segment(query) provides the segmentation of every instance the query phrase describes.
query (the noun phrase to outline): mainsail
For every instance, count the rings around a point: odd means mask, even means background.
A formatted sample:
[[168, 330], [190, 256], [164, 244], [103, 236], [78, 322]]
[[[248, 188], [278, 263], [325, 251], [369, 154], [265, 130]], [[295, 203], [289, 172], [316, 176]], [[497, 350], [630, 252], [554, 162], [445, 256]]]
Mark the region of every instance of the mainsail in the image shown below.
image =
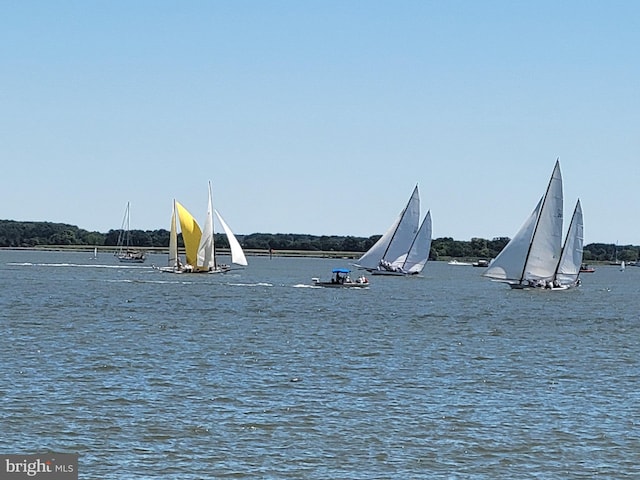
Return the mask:
[[207, 214], [205, 221], [204, 228], [198, 245], [197, 258], [197, 263], [196, 265], [198, 269], [211, 270], [215, 265], [214, 231], [213, 225], [212, 202], [211, 184], [209, 181]]
[[362, 268], [371, 269], [377, 269], [381, 261], [388, 262], [395, 267], [401, 267], [404, 262], [418, 231], [420, 208], [420, 202], [417, 184], [406, 206], [392, 225], [385, 233], [358, 261], [357, 266]]
[[543, 202], [524, 271], [521, 278], [529, 280], [551, 280], [555, 273], [562, 249], [563, 209], [563, 189], [559, 161], [556, 162]]
[[170, 231], [169, 248], [169, 252], [168, 267], [176, 269], [179, 265], [178, 249], [177, 240], [176, 209], [176, 202], [174, 199], [171, 218]]

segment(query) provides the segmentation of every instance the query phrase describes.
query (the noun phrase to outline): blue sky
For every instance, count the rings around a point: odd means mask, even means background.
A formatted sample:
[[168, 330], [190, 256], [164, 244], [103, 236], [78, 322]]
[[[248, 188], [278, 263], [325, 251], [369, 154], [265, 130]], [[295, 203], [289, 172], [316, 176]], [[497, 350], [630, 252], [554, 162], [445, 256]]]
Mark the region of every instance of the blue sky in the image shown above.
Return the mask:
[[560, 158], [565, 190], [565, 215], [568, 219], [578, 196], [584, 206], [586, 242], [640, 244], [640, 224], [637, 220], [640, 149], [640, 1], [624, 1], [312, 1], [282, 0], [174, 1], [0, 1], [0, 101], [2, 105], [0, 120], [0, 219], [64, 222], [103, 232], [120, 227], [126, 202], [132, 202], [132, 229], [168, 228], [173, 197], [200, 219], [205, 215], [208, 179], [213, 183], [214, 204], [236, 233], [298, 233], [366, 236], [383, 233], [406, 203], [415, 184], [419, 184], [423, 210], [431, 209], [434, 236], [464, 240], [514, 235], [543, 194], [556, 158]]

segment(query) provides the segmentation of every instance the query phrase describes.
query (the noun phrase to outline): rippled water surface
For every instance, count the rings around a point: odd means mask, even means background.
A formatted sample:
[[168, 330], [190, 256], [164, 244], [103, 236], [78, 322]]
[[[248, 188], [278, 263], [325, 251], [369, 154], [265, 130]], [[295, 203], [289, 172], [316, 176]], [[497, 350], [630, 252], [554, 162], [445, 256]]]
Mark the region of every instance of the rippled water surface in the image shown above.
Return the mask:
[[121, 266], [107, 253], [92, 261], [87, 253], [0, 251], [1, 334], [0, 339], [0, 450], [4, 453], [78, 453], [80, 479], [166, 478], [359, 479], [631, 478], [640, 476], [639, 292], [640, 268], [599, 267], [595, 274], [584, 274], [581, 289], [562, 292], [516, 292], [480, 277], [481, 269], [430, 261], [421, 278], [373, 278], [367, 291], [310, 288], [311, 277], [329, 278], [332, 267], [349, 265], [348, 261], [251, 257], [249, 268], [224, 275], [171, 275], [151, 269], [151, 263], [165, 264], [164, 256], [153, 257], [143, 266]]

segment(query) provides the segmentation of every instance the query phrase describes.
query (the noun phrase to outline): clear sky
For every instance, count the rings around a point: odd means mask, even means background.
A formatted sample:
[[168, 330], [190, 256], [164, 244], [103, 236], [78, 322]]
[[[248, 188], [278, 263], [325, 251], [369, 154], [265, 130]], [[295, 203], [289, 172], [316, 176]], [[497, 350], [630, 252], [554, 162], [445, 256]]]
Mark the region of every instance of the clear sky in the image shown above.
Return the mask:
[[415, 184], [419, 184], [423, 211], [432, 210], [434, 237], [489, 238], [514, 235], [544, 192], [556, 158], [560, 158], [565, 190], [565, 219], [580, 196], [585, 214], [585, 241], [640, 245], [640, 223], [637, 219], [640, 188], [640, 1], [392, 0], [225, 0], [110, 0], [0, 1], [0, 219], [63, 222], [102, 232], [119, 228], [127, 201], [131, 201], [132, 229], [168, 229], [173, 197], [179, 200], [201, 221], [205, 217], [208, 179], [213, 183], [214, 205], [238, 235], [259, 232], [369, 236], [384, 233], [405, 205]]

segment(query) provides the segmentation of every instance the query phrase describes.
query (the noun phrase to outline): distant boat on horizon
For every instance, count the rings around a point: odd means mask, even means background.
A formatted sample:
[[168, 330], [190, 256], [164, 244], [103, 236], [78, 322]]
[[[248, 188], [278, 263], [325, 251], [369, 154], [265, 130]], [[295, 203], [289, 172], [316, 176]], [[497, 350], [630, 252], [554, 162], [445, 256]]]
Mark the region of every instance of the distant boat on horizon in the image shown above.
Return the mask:
[[122, 224], [117, 243], [118, 250], [115, 255], [121, 263], [144, 263], [146, 259], [145, 252], [131, 248], [130, 219], [130, 203], [127, 202]]

